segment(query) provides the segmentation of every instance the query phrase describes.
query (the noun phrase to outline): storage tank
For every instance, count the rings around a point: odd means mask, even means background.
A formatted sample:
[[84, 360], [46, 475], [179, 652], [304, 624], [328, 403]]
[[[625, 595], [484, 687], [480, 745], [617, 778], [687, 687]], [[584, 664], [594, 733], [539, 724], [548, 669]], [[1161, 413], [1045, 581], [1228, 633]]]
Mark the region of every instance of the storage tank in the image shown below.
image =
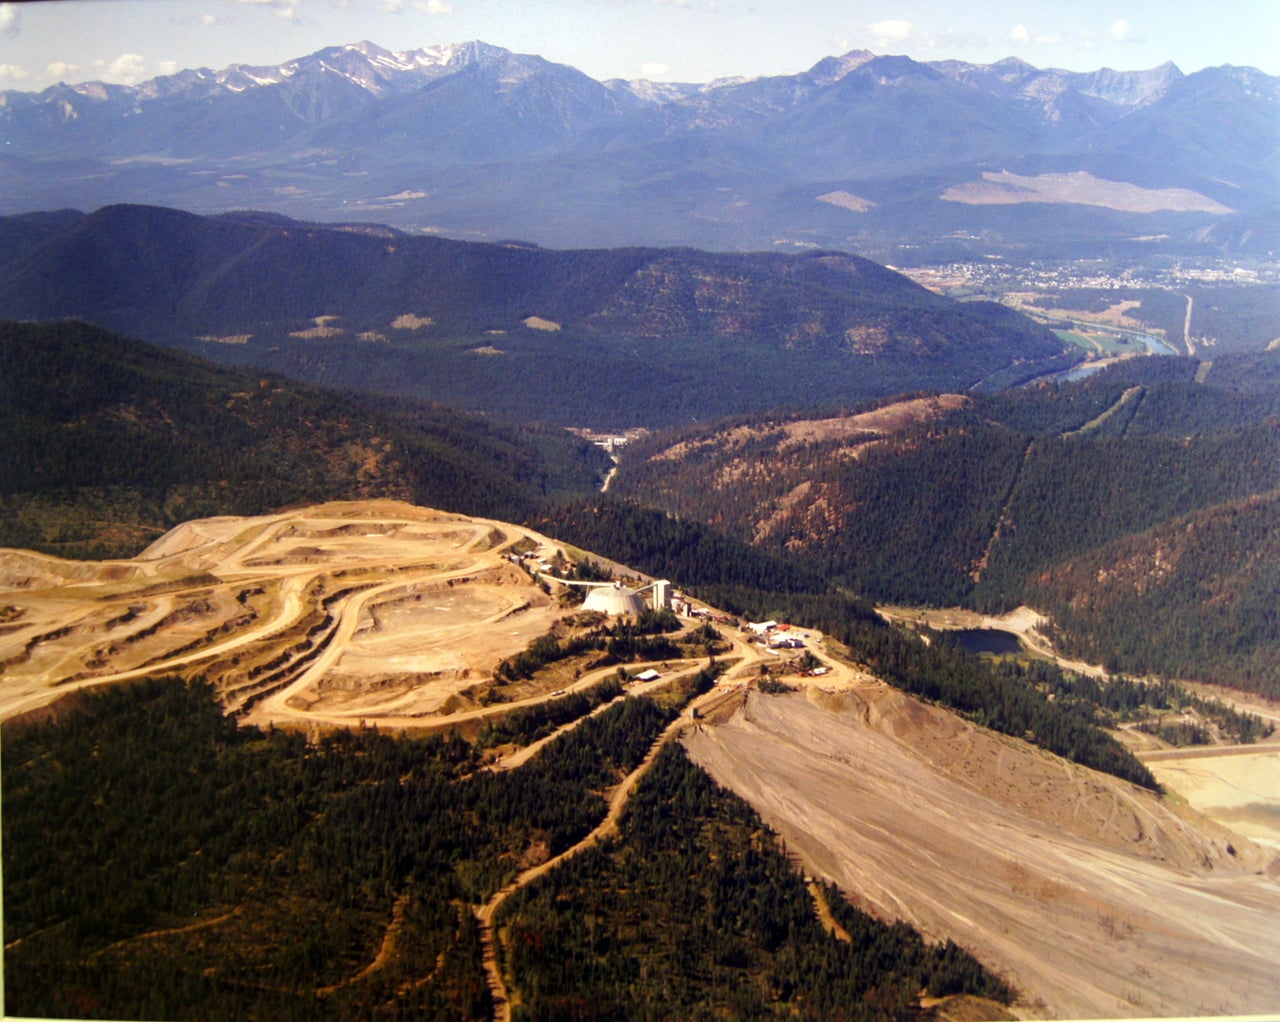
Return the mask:
[[640, 616], [646, 608], [644, 599], [628, 588], [619, 584], [611, 586], [598, 586], [591, 588], [583, 604], [583, 611], [600, 611], [611, 616], [627, 615]]

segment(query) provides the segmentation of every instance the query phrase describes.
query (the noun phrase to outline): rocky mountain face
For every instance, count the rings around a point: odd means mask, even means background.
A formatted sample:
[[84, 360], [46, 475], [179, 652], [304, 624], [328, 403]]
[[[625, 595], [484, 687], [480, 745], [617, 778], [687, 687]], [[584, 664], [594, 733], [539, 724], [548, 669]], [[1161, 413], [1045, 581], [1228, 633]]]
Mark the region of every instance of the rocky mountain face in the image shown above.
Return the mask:
[[[813, 245], [878, 251], [910, 239], [915, 246], [966, 244], [966, 236], [983, 231], [982, 244], [1028, 243], [1058, 225], [1098, 241], [1169, 234], [1168, 246], [1189, 245], [1226, 213], [1140, 212], [1084, 202], [1038, 203], [1012, 218], [1004, 208], [942, 200], [947, 189], [1005, 169], [1018, 174], [1084, 173], [1149, 189], [1184, 188], [1243, 216], [1280, 196], [1280, 82], [1253, 69], [1225, 67], [1184, 75], [1171, 64], [1142, 72], [1063, 72], [1009, 59], [988, 66], [851, 52], [794, 75], [684, 85], [594, 80], [570, 67], [477, 42], [394, 53], [364, 42], [332, 47], [279, 66], [189, 70], [130, 87], [91, 83], [0, 95], [0, 178], [4, 212], [149, 200], [204, 212], [257, 207], [315, 219], [360, 218], [489, 239], [515, 237], [555, 245], [684, 244], [723, 249]], [[832, 193], [858, 200], [832, 203]]]

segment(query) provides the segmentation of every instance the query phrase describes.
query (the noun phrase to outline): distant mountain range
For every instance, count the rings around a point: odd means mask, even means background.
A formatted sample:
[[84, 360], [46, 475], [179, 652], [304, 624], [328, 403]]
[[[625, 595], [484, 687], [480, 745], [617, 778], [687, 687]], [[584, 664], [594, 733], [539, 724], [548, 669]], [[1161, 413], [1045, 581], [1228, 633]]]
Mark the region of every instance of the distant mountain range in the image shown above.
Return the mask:
[[875, 263], [839, 252], [718, 254], [685, 249], [548, 250], [525, 244], [487, 244], [407, 235], [387, 227], [309, 224], [262, 212], [205, 217], [157, 207], [112, 206], [87, 215], [71, 211], [0, 218], [0, 317], [25, 320], [76, 318], [226, 363], [272, 369], [312, 383], [442, 402], [516, 421], [615, 427], [666, 424], [782, 407], [832, 405], [924, 387], [999, 387], [1066, 367], [1077, 358], [1055, 334], [1003, 305], [946, 299]]
[[363, 42], [333, 47], [279, 66], [189, 70], [131, 87], [93, 83], [0, 94], [0, 212], [146, 201], [206, 212], [259, 207], [309, 219], [362, 219], [480, 239], [517, 238], [554, 246], [691, 245], [707, 248], [835, 247], [903, 259], [939, 258], [1002, 248], [1069, 255], [1119, 247], [1137, 252], [1240, 250], [1265, 254], [1277, 246], [1275, 207], [1280, 200], [1280, 80], [1253, 69], [1226, 66], [1184, 75], [1171, 64], [1141, 72], [1043, 70], [1012, 58], [987, 66], [949, 60], [929, 63], [859, 51], [826, 59], [801, 74], [690, 85], [594, 80], [573, 68], [477, 42], [396, 53]]

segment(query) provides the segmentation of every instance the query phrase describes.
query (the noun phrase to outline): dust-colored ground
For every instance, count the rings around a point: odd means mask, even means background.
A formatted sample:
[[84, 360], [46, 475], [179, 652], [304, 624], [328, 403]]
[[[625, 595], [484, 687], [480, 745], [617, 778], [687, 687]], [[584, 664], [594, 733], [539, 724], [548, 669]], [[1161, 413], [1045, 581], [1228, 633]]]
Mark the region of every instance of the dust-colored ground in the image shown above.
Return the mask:
[[228, 709], [246, 712], [254, 722], [303, 720], [314, 723], [412, 722], [469, 706], [465, 692], [490, 677], [496, 664], [548, 630], [561, 613], [558, 607], [508, 555], [515, 549], [554, 552], [555, 544], [534, 532], [501, 523], [451, 515], [390, 501], [328, 504], [266, 517], [206, 519], [178, 526], [130, 562], [68, 562], [23, 551], [0, 551], [0, 720], [38, 708], [77, 688], [165, 673], [201, 674], [213, 682]]
[[789, 422], [783, 425], [789, 445], [843, 439], [865, 433], [884, 435], [898, 433], [913, 425], [930, 421], [969, 403], [968, 397], [956, 394], [941, 394], [935, 396], [898, 401], [869, 412], [835, 418]]
[[731, 451], [769, 433], [780, 431], [785, 435], [779, 443], [779, 450], [807, 443], [848, 439], [870, 435], [880, 437], [900, 432], [911, 426], [935, 419], [948, 412], [967, 405], [970, 400], [963, 395], [943, 394], [924, 398], [915, 398], [891, 403], [869, 412], [829, 418], [738, 426], [705, 439], [682, 441], [667, 448], [652, 457], [652, 461], [680, 461], [712, 446], [719, 451]]
[[816, 197], [816, 201], [823, 202], [854, 213], [863, 213], [875, 208], [878, 204], [872, 201], [843, 190], [836, 190]]
[[1280, 746], [1271, 745], [1167, 751], [1142, 756], [1144, 762], [1162, 785], [1186, 799], [1191, 806], [1234, 831], [1280, 853]]
[[943, 200], [971, 204], [1065, 203], [1104, 207], [1128, 212], [1147, 213], [1164, 210], [1206, 212], [1220, 215], [1230, 213], [1231, 209], [1200, 193], [1184, 188], [1148, 189], [1128, 182], [1096, 178], [1087, 172], [1051, 173], [1032, 176], [1017, 175], [1006, 171], [999, 172], [983, 171], [981, 180], [950, 187], [940, 196]]
[[1170, 1016], [1262, 1012], [1280, 1007], [1280, 867], [1268, 851], [1167, 800], [975, 726], [878, 683], [867, 682], [840, 692], [747, 697], [744, 707], [727, 722], [685, 735], [687, 750], [721, 782], [751, 801], [811, 871], [859, 894], [861, 906], [885, 918], [902, 918], [938, 939], [949, 937], [969, 948], [1023, 991], [1018, 1011], [1032, 1017]]
[[[1034, 1015], [1161, 1015], [1264, 1011], [1280, 1006], [1280, 889], [1268, 850], [1193, 813], [907, 698], [842, 663], [813, 631], [805, 639], [827, 666], [822, 677], [783, 676], [808, 693], [766, 698], [751, 690], [763, 664], [775, 669], [796, 655], [767, 650], [728, 629], [730, 668], [679, 728], [694, 758], [754, 803], [813, 871], [861, 894], [865, 907], [962, 942], [1027, 992], [1021, 1011]], [[550, 556], [557, 545], [528, 529], [388, 502], [334, 503], [260, 518], [202, 520], [176, 528], [132, 561], [73, 563], [22, 551], [0, 551], [0, 720], [37, 710], [79, 688], [165, 673], [206, 676], [227, 706], [253, 722], [345, 726], [361, 722], [398, 727], [449, 726], [559, 695], [548, 688], [594, 685], [600, 672], [507, 694], [514, 702], [479, 706], [475, 689], [488, 684], [495, 664], [550, 628], [562, 611], [509, 556], [528, 551]], [[988, 623], [1033, 635], [1034, 613]]]

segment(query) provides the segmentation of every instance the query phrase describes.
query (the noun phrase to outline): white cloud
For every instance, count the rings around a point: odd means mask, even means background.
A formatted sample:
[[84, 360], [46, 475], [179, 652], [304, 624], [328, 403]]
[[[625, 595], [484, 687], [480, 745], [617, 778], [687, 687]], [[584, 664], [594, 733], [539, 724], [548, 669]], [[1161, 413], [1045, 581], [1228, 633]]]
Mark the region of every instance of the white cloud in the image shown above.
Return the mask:
[[444, 0], [417, 0], [414, 5], [419, 10], [429, 15], [445, 15], [452, 14], [454, 10], [452, 4]]
[[8, 64], [0, 64], [0, 83], [14, 82], [21, 81], [29, 77], [28, 72], [20, 66]]
[[205, 26], [212, 26], [218, 23], [218, 19], [213, 14], [205, 13], [199, 19], [201, 24]]
[[662, 6], [672, 6], [686, 8], [691, 6], [690, 0], [651, 0], [655, 5]]
[[1135, 42], [1140, 41], [1133, 35], [1133, 27], [1130, 22], [1124, 19], [1118, 19], [1109, 28], [1107, 34], [1113, 39], [1120, 42]]
[[400, 13], [404, 8], [405, 4], [405, 0], [378, 0], [379, 7], [386, 13]]
[[179, 62], [175, 60], [167, 60], [159, 63], [158, 68], [159, 74], [166, 75], [176, 75], [181, 68]]
[[136, 54], [123, 54], [109, 63], [102, 61], [95, 62], [94, 68], [99, 74], [102, 81], [114, 84], [132, 85], [142, 80], [146, 75], [146, 66], [143, 56]]
[[65, 79], [79, 70], [79, 66], [62, 60], [58, 60], [47, 65], [46, 70], [47, 74], [56, 79], [61, 80]]
[[867, 30], [872, 36], [877, 46], [882, 46], [904, 42], [914, 33], [915, 27], [912, 23], [900, 20], [888, 19], [867, 26]]
[[661, 78], [670, 74], [671, 70], [669, 65], [659, 62], [648, 62], [641, 65], [641, 73], [647, 79]]
[[7, 35], [17, 35], [19, 28], [19, 15], [16, 3], [0, 3], [0, 34]]
[[1032, 34], [1025, 24], [1018, 23], [1010, 31], [1009, 36], [1012, 41], [1021, 45], [1057, 45], [1063, 41], [1061, 35], [1050, 33]]
[[298, 10], [299, 0], [236, 0], [237, 3], [267, 8], [273, 11], [277, 16], [286, 21], [295, 22], [299, 21]]

